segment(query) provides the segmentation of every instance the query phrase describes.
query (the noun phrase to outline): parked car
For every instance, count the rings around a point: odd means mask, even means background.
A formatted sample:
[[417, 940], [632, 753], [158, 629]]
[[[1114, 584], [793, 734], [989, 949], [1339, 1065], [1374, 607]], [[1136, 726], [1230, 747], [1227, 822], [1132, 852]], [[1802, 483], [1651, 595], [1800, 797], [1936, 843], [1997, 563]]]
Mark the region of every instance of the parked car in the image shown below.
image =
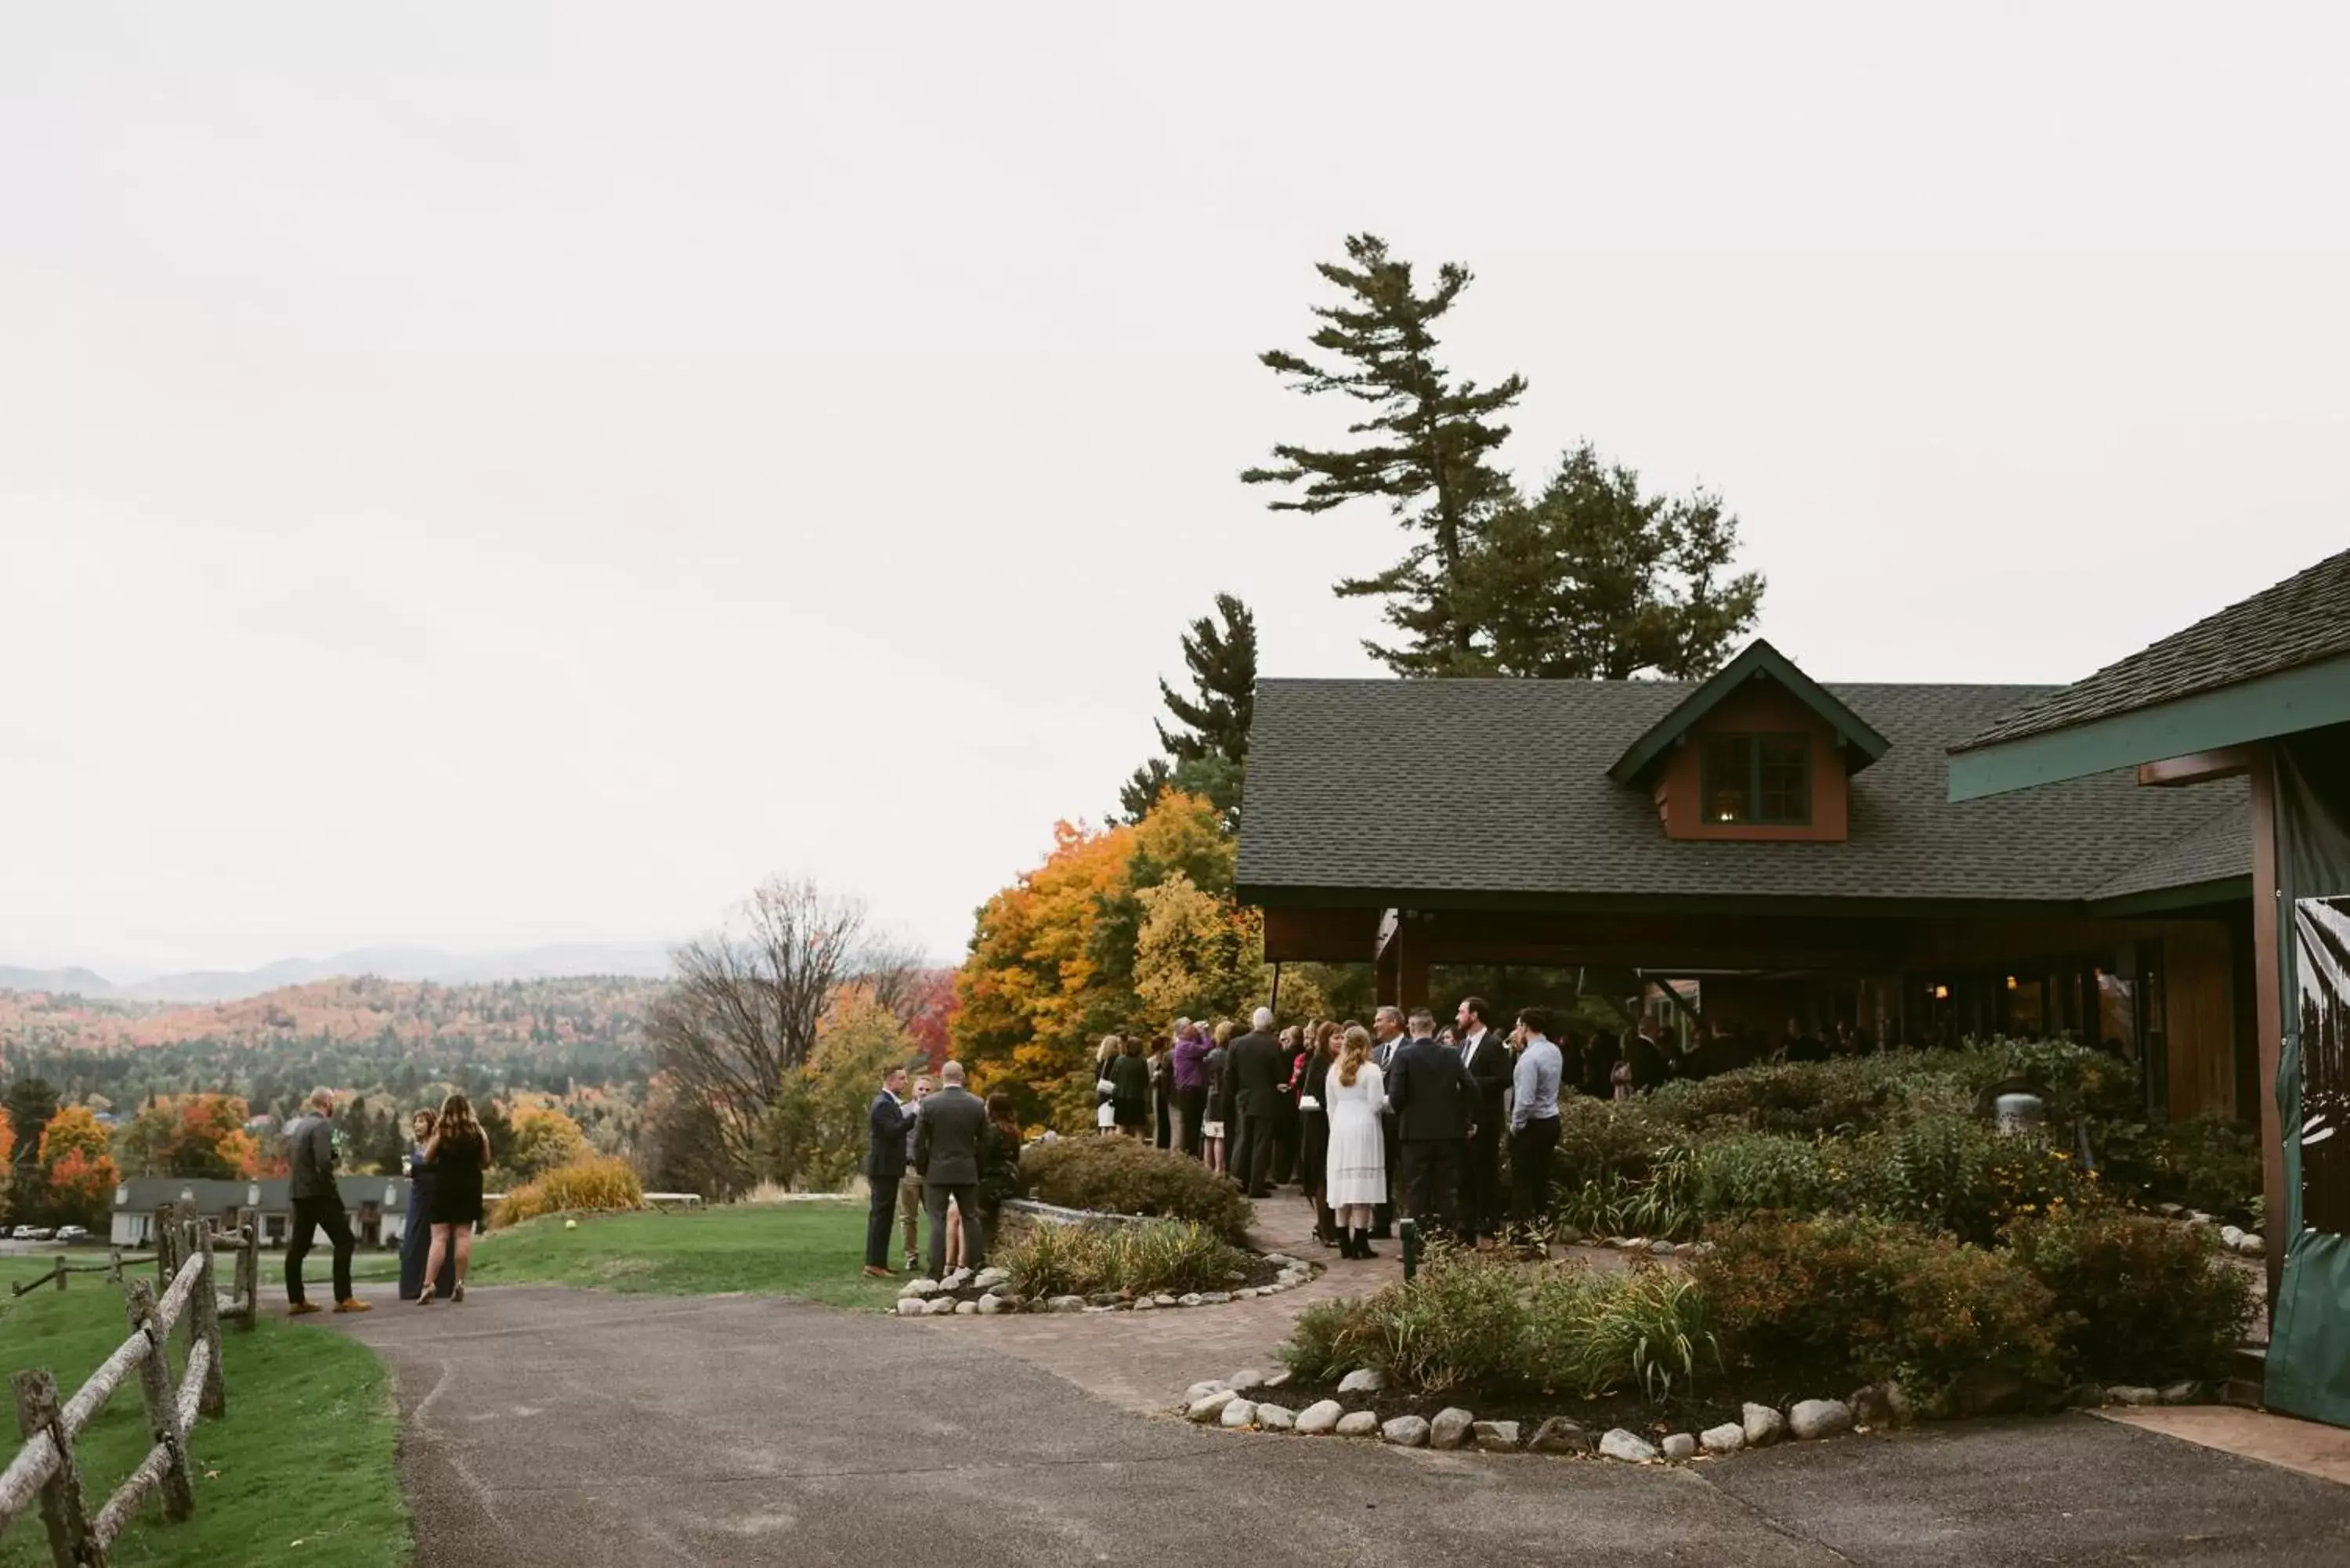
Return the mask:
[[50, 1229], [46, 1227], [33, 1228], [19, 1227], [16, 1239], [40, 1241], [51, 1240], [54, 1233]]
[[90, 1234], [88, 1229], [78, 1225], [68, 1225], [60, 1228], [57, 1231], [55, 1239], [60, 1242], [78, 1243], [89, 1240]]

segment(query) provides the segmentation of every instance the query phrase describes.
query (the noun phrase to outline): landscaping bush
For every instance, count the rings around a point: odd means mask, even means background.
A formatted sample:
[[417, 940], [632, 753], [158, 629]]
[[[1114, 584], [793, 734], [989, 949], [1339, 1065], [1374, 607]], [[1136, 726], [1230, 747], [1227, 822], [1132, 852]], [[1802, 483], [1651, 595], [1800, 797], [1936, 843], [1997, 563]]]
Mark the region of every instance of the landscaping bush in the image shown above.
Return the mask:
[[550, 1171], [510, 1191], [489, 1210], [488, 1223], [491, 1229], [501, 1229], [546, 1214], [558, 1212], [634, 1210], [643, 1208], [642, 1186], [635, 1170], [625, 1159], [610, 1157], [592, 1157]]
[[2220, 1116], [2205, 1116], [2167, 1125], [2120, 1125], [2103, 1127], [2092, 1137], [2108, 1189], [2147, 1205], [2173, 1201], [2236, 1223], [2254, 1220], [2262, 1187], [2259, 1144], [2255, 1131]]
[[1543, 1387], [1596, 1397], [1630, 1386], [1655, 1402], [1687, 1388], [1704, 1371], [1720, 1369], [1720, 1351], [1710, 1327], [1706, 1296], [1690, 1276], [1651, 1266], [1606, 1273], [1551, 1266], [1527, 1295], [1526, 1365], [1531, 1381]]
[[1782, 1211], [1792, 1217], [1806, 1216], [1827, 1207], [1836, 1188], [1828, 1147], [1812, 1139], [1769, 1133], [1742, 1133], [1699, 1143], [1673, 1163], [1669, 1180], [1679, 1189], [1679, 1202], [1700, 1221], [1719, 1221], [1763, 1211]]
[[1196, 1222], [1159, 1221], [1139, 1225], [1035, 1223], [1023, 1227], [998, 1246], [993, 1262], [1009, 1271], [1014, 1289], [1024, 1295], [1040, 1297], [1069, 1294], [1180, 1293], [1217, 1291], [1244, 1278], [1249, 1257]]
[[1656, 1117], [1669, 1124], [1689, 1129], [1741, 1127], [1753, 1131], [1804, 1135], [1870, 1130], [1893, 1119], [1898, 1106], [1950, 1075], [1948, 1066], [1929, 1057], [1892, 1055], [1847, 1058], [1828, 1063], [1763, 1064], [1699, 1080], [1667, 1084], [1649, 1096]]
[[2084, 1182], [2066, 1154], [2034, 1137], [2002, 1135], [1996, 1128], [1969, 1116], [1936, 1115], [1856, 1142], [1844, 1152], [1851, 1166], [1847, 1206], [1934, 1228], [1981, 1246], [1991, 1245], [2012, 1219], [2080, 1198]]
[[1862, 1383], [1897, 1379], [1921, 1412], [1960, 1415], [2002, 1408], [2061, 1387], [2055, 1299], [2048, 1288], [2013, 1259], [1907, 1225], [1871, 1219], [1835, 1219], [1800, 1223], [1755, 1222], [1727, 1228], [1692, 1271], [1725, 1355], [1741, 1364], [1838, 1392]]
[[1075, 1209], [1191, 1221], [1234, 1243], [1245, 1243], [1252, 1210], [1238, 1183], [1213, 1173], [1198, 1160], [1128, 1137], [1081, 1137], [1034, 1143], [1022, 1151], [1021, 1174], [1026, 1195], [1040, 1201]]
[[2210, 1229], [2181, 1226], [2100, 1206], [2084, 1210], [2067, 1207], [2017, 1220], [2008, 1233], [2014, 1259], [2050, 1289], [2060, 1307], [2059, 1340], [2067, 1375], [2075, 1382], [2155, 1384], [2222, 1377], [2253, 1303], [2247, 1272], [2220, 1261]]

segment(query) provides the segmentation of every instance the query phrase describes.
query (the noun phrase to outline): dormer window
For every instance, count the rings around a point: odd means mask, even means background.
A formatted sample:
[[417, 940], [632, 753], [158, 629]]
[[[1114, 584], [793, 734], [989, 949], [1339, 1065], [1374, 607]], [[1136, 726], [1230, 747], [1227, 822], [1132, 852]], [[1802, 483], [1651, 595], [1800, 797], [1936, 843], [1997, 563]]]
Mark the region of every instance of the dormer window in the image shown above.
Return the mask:
[[1810, 766], [1812, 738], [1804, 733], [1717, 732], [1702, 736], [1702, 814], [1707, 825], [1809, 826], [1813, 819]]

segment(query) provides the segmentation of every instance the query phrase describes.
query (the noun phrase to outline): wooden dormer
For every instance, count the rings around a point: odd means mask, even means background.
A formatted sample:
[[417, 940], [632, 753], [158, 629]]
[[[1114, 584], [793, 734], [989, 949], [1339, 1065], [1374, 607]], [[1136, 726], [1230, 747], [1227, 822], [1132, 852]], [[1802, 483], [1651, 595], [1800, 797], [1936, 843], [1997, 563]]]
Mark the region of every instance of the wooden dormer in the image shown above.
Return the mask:
[[1642, 734], [1608, 772], [1618, 784], [1650, 788], [1665, 835], [1673, 839], [1840, 842], [1848, 838], [1849, 776], [1881, 757], [1889, 745], [1874, 729], [1765, 642], [1758, 639]]

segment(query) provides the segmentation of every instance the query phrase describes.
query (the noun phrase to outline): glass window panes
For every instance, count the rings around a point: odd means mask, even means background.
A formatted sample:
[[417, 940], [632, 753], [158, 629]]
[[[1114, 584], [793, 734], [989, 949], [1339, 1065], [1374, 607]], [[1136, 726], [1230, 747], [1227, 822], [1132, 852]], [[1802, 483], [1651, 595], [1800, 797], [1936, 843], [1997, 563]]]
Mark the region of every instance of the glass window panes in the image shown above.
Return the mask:
[[1707, 736], [1703, 742], [1702, 790], [1704, 820], [1711, 824], [1732, 824], [1752, 821], [1752, 789], [1753, 736], [1742, 734]]
[[1804, 824], [1810, 821], [1811, 808], [1808, 772], [1809, 747], [1806, 736], [1759, 736], [1756, 742], [1759, 791], [1759, 822], [1777, 824]]
[[1704, 738], [1702, 758], [1702, 815], [1708, 824], [1806, 825], [1811, 821], [1810, 740], [1805, 735], [1713, 734]]

